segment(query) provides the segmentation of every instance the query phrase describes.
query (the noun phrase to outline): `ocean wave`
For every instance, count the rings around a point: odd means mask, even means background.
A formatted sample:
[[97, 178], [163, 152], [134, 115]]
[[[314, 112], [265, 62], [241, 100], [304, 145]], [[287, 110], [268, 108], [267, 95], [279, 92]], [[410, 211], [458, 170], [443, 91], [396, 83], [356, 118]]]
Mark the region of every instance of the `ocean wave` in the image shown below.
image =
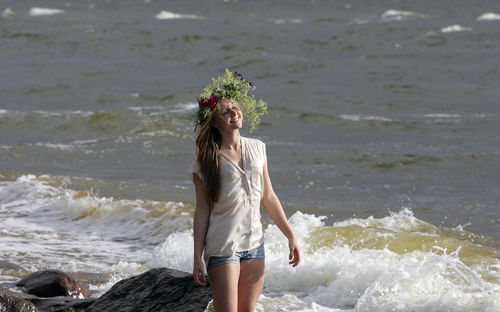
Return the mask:
[[492, 13], [493, 12], [489, 12], [481, 15], [475, 20], [480, 21], [495, 21], [500, 20], [500, 14]]
[[47, 16], [52, 15], [65, 13], [65, 10], [61, 9], [53, 8], [48, 8], [34, 7], [30, 8], [30, 9], [28, 14], [31, 16]]
[[[59, 266], [70, 272], [81, 271], [109, 272], [113, 265], [124, 259], [137, 263], [149, 262], [151, 248], [163, 240], [168, 233], [182, 231], [190, 228], [192, 220], [192, 207], [179, 202], [164, 202], [139, 199], [133, 200], [95, 196], [92, 191], [71, 189], [66, 186], [71, 183], [71, 179], [66, 177], [23, 175], [12, 181], [0, 181], [0, 227], [5, 232], [2, 236], [2, 249], [0, 256], [8, 258], [19, 263], [27, 261], [33, 270], [42, 266]], [[29, 257], [21, 257], [24, 253], [29, 253]]]
[[16, 14], [11, 8], [7, 8], [2, 11], [2, 16], [6, 18], [14, 16]]
[[167, 108], [163, 106], [158, 105], [148, 106], [149, 105], [143, 106], [130, 106], [126, 108], [128, 109], [142, 114], [149, 113], [157, 113], [155, 114], [164, 113], [174, 113], [189, 114], [193, 114], [198, 107], [198, 104], [194, 102], [189, 102], [185, 103], [180, 103], [174, 104], [172, 108]]
[[390, 122], [394, 121], [393, 120], [393, 119], [382, 116], [366, 116], [358, 114], [341, 114], [339, 117], [342, 119], [350, 121], [361, 121], [366, 120], [371, 121]]
[[278, 24], [300, 24], [304, 22], [303, 19], [296, 18], [294, 19], [275, 19], [271, 20], [273, 23]]
[[[288, 264], [288, 251], [286, 239], [275, 225], [269, 225], [265, 230], [266, 252], [266, 279], [263, 293], [258, 302], [258, 311], [274, 311], [273, 307], [299, 311], [321, 310], [332, 311], [339, 309], [350, 311], [385, 311], [395, 309], [399, 311], [425, 311], [432, 310], [469, 311], [487, 308], [493, 311], [500, 301], [496, 294], [500, 289], [500, 280], [494, 267], [500, 265], [500, 251], [469, 240], [461, 229], [442, 229], [416, 218], [408, 208], [383, 218], [351, 219], [325, 226], [323, 217], [296, 212], [290, 219], [302, 251], [302, 264], [292, 269]], [[163, 244], [157, 247], [154, 258], [157, 266], [165, 265], [190, 272], [192, 268], [192, 232], [184, 231], [170, 234]]]
[[467, 27], [456, 24], [454, 25], [452, 25], [445, 27], [442, 28], [441, 31], [443, 33], [462, 32], [465, 31], [471, 31], [472, 29], [471, 27]]
[[61, 150], [66, 151], [72, 151], [75, 149], [75, 145], [68, 144], [52, 143], [47, 143], [37, 142], [35, 145], [35, 146], [48, 148]]
[[[438, 227], [418, 219], [410, 209], [405, 208], [381, 218], [353, 218], [326, 225], [324, 217], [296, 212], [290, 219], [302, 252], [302, 263], [296, 268], [289, 267], [287, 241], [276, 225], [265, 226], [266, 256], [266, 278], [264, 291], [258, 302], [257, 311], [273, 311], [276, 305], [289, 310], [308, 311], [313, 310], [334, 311], [339, 310], [369, 311], [404, 310], [427, 311], [420, 303], [428, 301], [428, 307], [457, 311], [475, 310], [479, 307], [496, 307], [500, 299], [495, 295], [500, 289], [500, 250], [487, 245], [486, 239], [465, 231], [463, 226], [450, 229]], [[165, 266], [189, 272], [192, 268], [193, 236], [192, 231], [192, 206], [177, 202], [163, 202], [138, 199], [118, 199], [93, 195], [92, 191], [70, 189], [71, 178], [61, 177], [23, 175], [12, 181], [0, 181], [0, 223], [3, 247], [0, 255], [14, 261], [29, 248], [29, 271], [48, 265], [56, 265], [70, 272], [93, 271], [104, 272], [110, 276], [107, 282], [91, 286], [91, 293], [101, 294], [122, 278], [141, 273], [151, 267]]]
[[199, 15], [191, 14], [181, 14], [168, 11], [162, 11], [156, 15], [155, 18], [161, 20], [181, 19], [204, 19], [205, 17]]
[[416, 116], [418, 120], [423, 118], [425, 122], [438, 123], [452, 123], [475, 122], [489, 118], [487, 117], [491, 117], [494, 115], [490, 115], [482, 113], [459, 114], [455, 113], [429, 113], [417, 116]]
[[164, 135], [176, 137], [181, 137], [190, 132], [185, 131], [192, 125], [182, 120], [190, 118], [194, 111], [194, 103], [179, 103], [168, 106], [132, 106], [125, 110], [83, 111], [79, 110], [69, 111], [51, 111], [39, 110], [33, 111], [5, 110], [0, 111], [1, 128], [7, 128], [11, 131], [16, 131], [21, 135], [36, 130], [44, 129], [47, 133], [58, 133], [58, 139], [63, 138], [66, 142], [40, 142], [48, 147], [57, 147], [52, 144], [76, 144], [67, 142], [68, 137], [74, 140], [74, 134], [79, 132], [81, 141], [81, 136], [87, 136], [89, 141], [106, 136], [126, 136], [132, 139], [137, 138], [142, 133], [157, 133], [154, 135]]
[[429, 114], [424, 114], [423, 117], [428, 118], [460, 118], [461, 116], [460, 114], [456, 114], [440, 113], [431, 113]]
[[383, 13], [380, 18], [383, 21], [400, 21], [409, 19], [414, 18], [422, 18], [426, 17], [425, 15], [417, 12], [412, 11], [396, 10], [390, 9]]
[[0, 112], [0, 118], [15, 118], [31, 116], [36, 116], [44, 118], [57, 117], [61, 117], [70, 118], [76, 116], [80, 116], [87, 117], [93, 114], [93, 112], [89, 111], [76, 110], [60, 111], [50, 111], [40, 110], [26, 111], [7, 109], [2, 109]]
[[91, 297], [98, 298], [106, 292], [115, 284], [121, 280], [143, 273], [149, 269], [140, 264], [134, 262], [120, 261], [116, 264], [112, 265], [110, 270], [110, 274], [105, 281], [99, 284], [93, 284], [89, 285], [90, 295]]

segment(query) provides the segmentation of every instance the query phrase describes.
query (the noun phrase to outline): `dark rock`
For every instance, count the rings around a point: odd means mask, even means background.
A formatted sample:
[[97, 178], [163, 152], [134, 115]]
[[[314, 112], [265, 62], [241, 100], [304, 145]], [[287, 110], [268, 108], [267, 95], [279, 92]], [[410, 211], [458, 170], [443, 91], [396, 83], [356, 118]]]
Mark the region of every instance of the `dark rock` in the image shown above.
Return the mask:
[[39, 312], [83, 312], [90, 306], [95, 302], [95, 299], [83, 299], [83, 300], [64, 298], [31, 298], [24, 298], [34, 304], [38, 308]]
[[17, 286], [22, 288], [23, 292], [40, 297], [45, 297], [68, 296], [81, 299], [88, 298], [83, 288], [72, 278], [64, 272], [56, 270], [46, 270], [44, 271], [40, 271], [33, 273], [16, 283]]
[[32, 303], [27, 301], [23, 299], [19, 296], [11, 292], [1, 289], [0, 290], [0, 312], [40, 312]]
[[204, 311], [211, 298], [211, 292], [209, 287], [199, 287], [194, 284], [193, 276], [187, 273], [175, 270], [163, 268], [156, 268], [137, 276], [132, 277], [121, 281], [117, 283], [107, 292], [94, 302], [85, 312], [164, 312], [171, 312]]

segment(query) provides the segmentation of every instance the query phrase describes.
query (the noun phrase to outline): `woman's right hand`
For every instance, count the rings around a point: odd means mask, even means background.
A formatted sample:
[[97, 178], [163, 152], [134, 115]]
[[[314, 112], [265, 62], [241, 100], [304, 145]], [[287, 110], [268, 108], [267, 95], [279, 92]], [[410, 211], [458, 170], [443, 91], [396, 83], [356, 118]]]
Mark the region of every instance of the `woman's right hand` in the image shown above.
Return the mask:
[[199, 286], [204, 286], [207, 284], [207, 280], [205, 270], [205, 268], [201, 259], [197, 259], [194, 261], [193, 270], [193, 276], [195, 284]]
[[291, 237], [293, 238], [289, 239], [289, 251], [290, 249], [289, 257], [289, 264], [290, 264], [294, 267], [295, 267], [301, 262], [300, 251], [296, 240], [295, 237]]

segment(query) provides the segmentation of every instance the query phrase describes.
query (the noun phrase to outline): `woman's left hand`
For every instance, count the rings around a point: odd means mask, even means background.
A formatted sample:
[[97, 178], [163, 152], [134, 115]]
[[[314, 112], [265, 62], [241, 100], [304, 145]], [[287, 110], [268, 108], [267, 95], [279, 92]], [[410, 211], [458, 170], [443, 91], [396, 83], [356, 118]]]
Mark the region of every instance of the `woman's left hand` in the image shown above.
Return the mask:
[[291, 238], [293, 239], [289, 239], [289, 250], [290, 248], [289, 258], [290, 262], [288, 263], [290, 264], [294, 267], [295, 267], [299, 264], [301, 260], [300, 255], [300, 251], [297, 242], [295, 238]]

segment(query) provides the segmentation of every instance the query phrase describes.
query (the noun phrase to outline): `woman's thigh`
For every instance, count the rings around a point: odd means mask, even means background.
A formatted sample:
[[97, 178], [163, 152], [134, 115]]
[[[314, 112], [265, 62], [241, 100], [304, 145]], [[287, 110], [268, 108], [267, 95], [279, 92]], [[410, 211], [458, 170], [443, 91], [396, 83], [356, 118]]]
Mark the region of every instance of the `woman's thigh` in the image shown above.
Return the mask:
[[238, 285], [238, 312], [249, 311], [253, 311], [263, 286], [264, 280], [264, 276], [265, 260], [249, 260], [247, 261], [242, 261], [240, 265], [240, 273]]
[[208, 270], [208, 274], [213, 297], [215, 309], [218, 312], [233, 312], [237, 311], [238, 301], [238, 282], [240, 275], [240, 264], [236, 263], [225, 263], [227, 264], [218, 265], [209, 269]]

